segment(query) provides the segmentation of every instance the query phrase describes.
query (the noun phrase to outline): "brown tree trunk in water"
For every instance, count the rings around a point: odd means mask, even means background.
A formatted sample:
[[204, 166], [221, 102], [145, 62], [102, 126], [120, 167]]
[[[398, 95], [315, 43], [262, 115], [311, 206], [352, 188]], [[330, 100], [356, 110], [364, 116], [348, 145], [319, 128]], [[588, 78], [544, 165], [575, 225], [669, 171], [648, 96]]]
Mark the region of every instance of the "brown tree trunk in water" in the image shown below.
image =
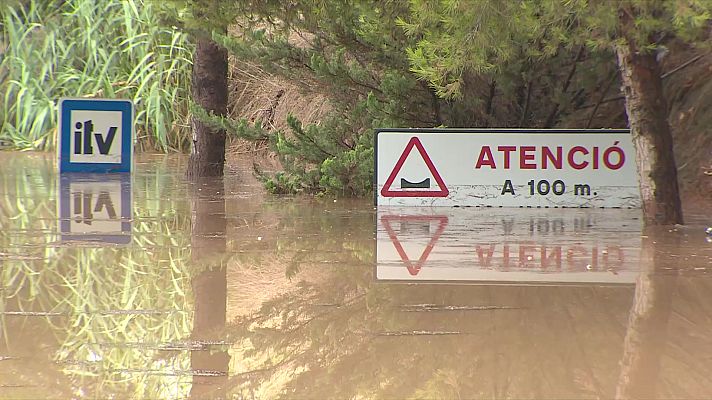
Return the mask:
[[619, 13], [619, 30], [626, 43], [616, 46], [616, 50], [622, 81], [622, 90], [625, 96], [626, 109], [636, 151], [637, 166], [644, 217], [647, 223], [658, 224], [674, 224], [683, 222], [677, 177], [677, 171], [674, 157], [671, 130], [667, 119], [668, 111], [663, 92], [660, 67], [655, 55], [639, 48], [633, 38], [634, 24], [631, 10], [621, 9]]
[[[217, 116], [225, 116], [227, 112], [228, 90], [227, 76], [228, 70], [227, 51], [211, 40], [204, 38], [198, 38], [193, 60], [193, 66], [191, 92], [193, 100], [198, 105]], [[192, 127], [192, 146], [187, 173], [188, 178], [199, 177], [222, 176], [224, 167], [226, 134], [224, 130], [217, 130], [210, 127], [193, 116], [191, 121]]]

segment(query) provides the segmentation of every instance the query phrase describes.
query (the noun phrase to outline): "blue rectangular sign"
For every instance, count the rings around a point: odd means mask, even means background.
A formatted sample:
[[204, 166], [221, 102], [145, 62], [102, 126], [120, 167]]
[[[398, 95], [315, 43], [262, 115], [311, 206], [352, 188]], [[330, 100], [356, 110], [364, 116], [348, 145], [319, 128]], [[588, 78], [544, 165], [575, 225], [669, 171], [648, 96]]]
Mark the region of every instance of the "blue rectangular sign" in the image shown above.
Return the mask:
[[59, 172], [105, 173], [110, 172], [130, 172], [132, 167], [134, 106], [130, 100], [112, 99], [80, 99], [62, 98], [59, 103]]

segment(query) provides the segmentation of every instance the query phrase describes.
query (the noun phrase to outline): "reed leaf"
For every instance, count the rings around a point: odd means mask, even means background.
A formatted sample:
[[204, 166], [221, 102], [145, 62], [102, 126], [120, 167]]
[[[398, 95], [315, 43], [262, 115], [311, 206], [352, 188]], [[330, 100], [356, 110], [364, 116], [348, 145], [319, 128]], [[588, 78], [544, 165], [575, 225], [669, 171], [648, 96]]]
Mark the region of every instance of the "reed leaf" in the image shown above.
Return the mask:
[[185, 34], [161, 25], [159, 8], [149, 0], [127, 0], [120, 2], [108, 0], [30, 0], [25, 2], [0, 5], [1, 40], [6, 49], [0, 55], [0, 87], [5, 94], [2, 100], [0, 138], [20, 149], [51, 150], [56, 146], [57, 102], [62, 97], [130, 98], [135, 102], [137, 112], [136, 125], [139, 148], [165, 152], [186, 150], [189, 143], [188, 107], [192, 46]]

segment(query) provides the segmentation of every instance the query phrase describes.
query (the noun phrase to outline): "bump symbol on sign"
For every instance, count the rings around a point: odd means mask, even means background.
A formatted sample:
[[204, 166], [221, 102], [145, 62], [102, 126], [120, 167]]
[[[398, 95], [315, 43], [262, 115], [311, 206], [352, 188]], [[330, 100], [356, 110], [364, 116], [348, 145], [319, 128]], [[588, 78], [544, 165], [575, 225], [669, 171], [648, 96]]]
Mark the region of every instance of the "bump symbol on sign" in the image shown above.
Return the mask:
[[[386, 181], [381, 191], [382, 197], [448, 197], [449, 191], [440, 175], [419, 139], [416, 137], [412, 137], [395, 165], [393, 170]], [[417, 149], [420, 156], [420, 160], [424, 163], [435, 182], [435, 191], [429, 177], [419, 181], [410, 181], [404, 177], [400, 177], [400, 187], [396, 189], [391, 188], [395, 180], [399, 175], [411, 153], [414, 148]]]
[[430, 187], [430, 178], [427, 178], [420, 182], [411, 182], [405, 179], [406, 178], [401, 178], [401, 189], [415, 189], [413, 188], [429, 189]]

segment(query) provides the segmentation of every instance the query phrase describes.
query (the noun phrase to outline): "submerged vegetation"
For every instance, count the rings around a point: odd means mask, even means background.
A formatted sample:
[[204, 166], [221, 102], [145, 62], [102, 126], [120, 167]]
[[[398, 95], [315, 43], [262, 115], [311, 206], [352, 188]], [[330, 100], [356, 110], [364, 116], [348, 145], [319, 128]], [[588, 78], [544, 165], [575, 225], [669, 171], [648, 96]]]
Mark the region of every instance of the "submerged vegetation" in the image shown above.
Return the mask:
[[0, 88], [3, 94], [0, 118], [1, 122], [0, 138], [19, 149], [52, 150], [56, 145], [56, 105], [60, 97], [78, 97], [131, 98], [136, 105], [137, 139], [141, 148], [164, 151], [185, 149], [189, 133], [188, 118], [188, 91], [192, 49], [186, 34], [158, 23], [161, 11], [151, 1], [141, 0], [112, 1], [108, 0], [41, 1], [31, 0], [26, 2], [3, 4], [0, 8], [2, 50], [0, 65]]

